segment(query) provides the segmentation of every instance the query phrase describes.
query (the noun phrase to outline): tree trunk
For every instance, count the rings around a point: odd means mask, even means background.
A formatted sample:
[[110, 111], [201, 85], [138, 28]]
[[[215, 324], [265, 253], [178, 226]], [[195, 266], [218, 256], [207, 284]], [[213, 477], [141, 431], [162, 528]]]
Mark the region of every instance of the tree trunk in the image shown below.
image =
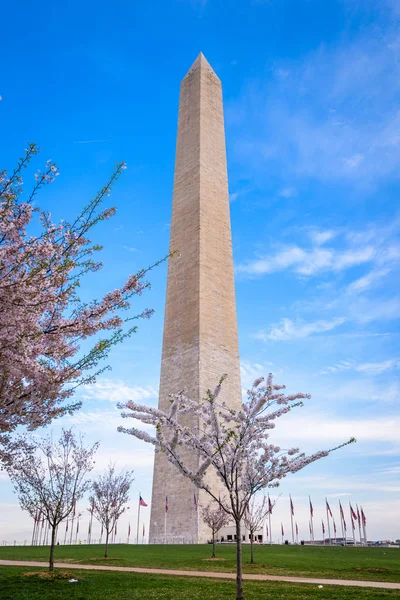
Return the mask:
[[241, 525], [240, 520], [236, 520], [236, 600], [244, 600], [242, 584], [242, 548], [241, 529]]
[[108, 556], [108, 549], [109, 533], [107, 529], [106, 534], [106, 541], [105, 552], [104, 557], [107, 558]]
[[49, 571], [53, 571], [54, 569], [54, 551], [56, 536], [56, 531], [57, 527], [54, 525], [52, 525], [51, 544], [50, 550], [49, 567]]
[[212, 554], [212, 558], [215, 558], [216, 554], [215, 556], [215, 534], [213, 530], [212, 535], [212, 547], [213, 545]]
[[253, 534], [251, 531], [250, 535], [251, 549], [251, 557], [250, 564], [254, 564], [254, 560], [253, 545]]

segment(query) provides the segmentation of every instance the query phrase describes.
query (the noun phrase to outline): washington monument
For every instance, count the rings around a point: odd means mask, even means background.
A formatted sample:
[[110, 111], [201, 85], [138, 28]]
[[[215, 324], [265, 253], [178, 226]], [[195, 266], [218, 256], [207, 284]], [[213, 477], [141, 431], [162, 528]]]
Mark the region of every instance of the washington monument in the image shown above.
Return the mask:
[[[241, 405], [241, 389], [228, 188], [221, 82], [203, 55], [200, 54], [181, 83], [170, 239], [170, 251], [179, 250], [180, 256], [169, 260], [159, 399], [159, 409], [168, 410], [168, 395], [186, 388], [188, 397], [201, 401], [207, 389], [213, 389], [222, 375], [228, 374], [220, 398], [236, 409]], [[210, 529], [203, 523], [196, 505], [209, 503], [210, 498], [204, 491], [200, 491], [160, 454], [155, 455], [149, 543], [202, 543], [210, 539]], [[182, 450], [181, 455], [196, 471], [199, 458]], [[214, 473], [210, 473], [208, 481], [217, 492], [221, 484]], [[187, 417], [189, 424], [196, 425], [195, 418]]]

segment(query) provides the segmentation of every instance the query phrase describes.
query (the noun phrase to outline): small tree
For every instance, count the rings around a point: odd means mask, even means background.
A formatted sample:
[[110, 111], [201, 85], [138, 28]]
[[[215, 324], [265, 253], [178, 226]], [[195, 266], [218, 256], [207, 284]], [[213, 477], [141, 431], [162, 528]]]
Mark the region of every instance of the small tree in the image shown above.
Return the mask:
[[104, 558], [108, 558], [108, 547], [109, 537], [114, 529], [119, 518], [129, 507], [125, 506], [129, 500], [129, 493], [130, 487], [133, 481], [133, 471], [123, 471], [117, 475], [115, 469], [115, 465], [110, 464], [105, 474], [100, 476], [93, 482], [91, 492], [89, 499], [91, 506], [91, 510], [96, 518], [103, 526], [106, 532], [106, 541]]
[[[98, 366], [108, 355], [112, 347], [137, 331], [132, 319], [151, 316], [151, 309], [124, 318], [133, 297], [141, 294], [149, 285], [145, 278], [149, 268], [130, 275], [121, 287], [107, 293], [101, 298], [86, 302], [80, 300], [78, 293], [85, 275], [100, 270], [102, 263], [92, 258], [102, 247], [91, 243], [89, 236], [96, 225], [114, 215], [116, 211], [113, 207], [103, 208], [102, 204], [125, 167], [125, 163], [118, 163], [108, 182], [74, 219], [53, 223], [49, 213], [41, 212], [36, 203], [38, 194], [43, 186], [52, 182], [58, 174], [58, 169], [54, 162], [48, 160], [45, 170], [36, 174], [36, 181], [30, 193], [24, 199], [22, 173], [39, 151], [35, 144], [30, 144], [10, 177], [5, 171], [0, 171], [0, 461], [2, 447], [7, 448], [10, 441], [9, 434], [22, 424], [30, 430], [49, 424], [53, 418], [80, 408], [80, 401], [68, 402], [78, 386], [93, 382], [98, 374], [105, 369]], [[99, 334], [103, 334], [84, 353], [80, 352], [81, 342]], [[27, 229], [34, 225], [40, 228], [37, 235], [28, 234]], [[35, 215], [39, 217], [35, 224]]]
[[76, 504], [84, 495], [90, 487], [90, 481], [86, 478], [94, 465], [94, 456], [99, 444], [97, 443], [90, 447], [84, 447], [82, 436], [76, 437], [71, 429], [63, 430], [59, 440], [55, 444], [50, 436], [40, 440], [30, 439], [29, 443], [32, 454], [26, 454], [24, 445], [17, 446], [11, 462], [6, 467], [19, 499], [21, 508], [28, 511], [33, 519], [44, 518], [49, 524], [51, 531], [49, 570], [54, 571], [54, 548], [56, 540], [56, 533], [58, 525], [72, 513]]
[[204, 522], [208, 525], [211, 530], [212, 534], [212, 558], [216, 558], [215, 551], [215, 537], [222, 527], [228, 525], [230, 521], [230, 517], [224, 509], [221, 502], [218, 503], [212, 502], [206, 506], [201, 507], [201, 514]]
[[[214, 469], [226, 490], [228, 497], [224, 508], [234, 521], [236, 528], [236, 600], [243, 600], [241, 522], [250, 500], [261, 489], [279, 486], [280, 480], [290, 473], [295, 473], [309, 464], [329, 454], [333, 450], [323, 451], [307, 456], [296, 448], [284, 450], [269, 441], [270, 432], [275, 426], [274, 421], [302, 403], [294, 401], [311, 397], [300, 393], [285, 396], [282, 390], [286, 387], [274, 384], [270, 374], [264, 386], [264, 378], [257, 379], [248, 393], [248, 399], [239, 410], [231, 409], [225, 402], [219, 403], [217, 399], [225, 376], [223, 376], [214, 391], [208, 390], [205, 399], [201, 402], [189, 400], [183, 392], [170, 396], [170, 410], [166, 412], [130, 401], [117, 407], [125, 410], [121, 416], [137, 419], [147, 425], [154, 425], [156, 429], [155, 437], [140, 429], [119, 427], [119, 431], [132, 435], [155, 446], [156, 452], [164, 452], [167, 458], [179, 471], [199, 488], [204, 490], [218, 503], [215, 493], [207, 483], [206, 474], [209, 469]], [[199, 467], [195, 472], [186, 464], [180, 453], [181, 447], [191, 450], [199, 459]], [[194, 419], [190, 419], [190, 425], [183, 425], [185, 415], [193, 416], [200, 425], [194, 426]], [[275, 404], [277, 409], [269, 411]]]
[[251, 556], [250, 563], [254, 565], [254, 553], [253, 548], [254, 536], [255, 532], [262, 528], [264, 524], [266, 516], [269, 514], [269, 506], [268, 499], [265, 495], [260, 504], [255, 504], [255, 498], [253, 497], [252, 501], [248, 504], [247, 509], [244, 513], [243, 518], [245, 526], [249, 531], [250, 536]]

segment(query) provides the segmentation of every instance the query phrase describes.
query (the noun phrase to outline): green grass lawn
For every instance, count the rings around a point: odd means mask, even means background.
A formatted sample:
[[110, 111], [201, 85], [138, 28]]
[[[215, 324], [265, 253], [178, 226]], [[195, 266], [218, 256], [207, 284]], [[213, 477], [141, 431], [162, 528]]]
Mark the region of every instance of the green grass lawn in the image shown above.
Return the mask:
[[[400, 549], [380, 548], [286, 546], [255, 546], [255, 565], [249, 565], [250, 549], [247, 544], [243, 549], [244, 572], [283, 575], [350, 579], [400, 582]], [[231, 545], [217, 546], [217, 560], [210, 561], [211, 547], [207, 545], [110, 545], [108, 560], [103, 558], [104, 549], [102, 545], [58, 546], [55, 551], [55, 561], [89, 564], [192, 570], [235, 572], [235, 547]], [[47, 561], [49, 552], [48, 547], [30, 547], [0, 547], [0, 559], [19, 560], [34, 560]]]
[[[48, 573], [36, 568], [0, 567], [0, 600], [59, 600], [67, 598], [73, 600], [180, 600], [189, 599], [191, 600], [233, 600], [235, 596], [235, 582], [209, 579], [204, 580], [196, 578], [191, 579], [168, 576], [158, 576], [129, 573], [99, 572], [74, 570], [70, 572], [56, 571], [54, 578], [49, 578]], [[400, 590], [384, 590], [369, 588], [346, 588], [338, 586], [325, 586], [321, 589], [314, 585], [267, 582], [244, 582], [245, 600], [321, 600], [394, 600], [400, 598]], [[69, 578], [79, 579], [77, 583], [68, 583]]]

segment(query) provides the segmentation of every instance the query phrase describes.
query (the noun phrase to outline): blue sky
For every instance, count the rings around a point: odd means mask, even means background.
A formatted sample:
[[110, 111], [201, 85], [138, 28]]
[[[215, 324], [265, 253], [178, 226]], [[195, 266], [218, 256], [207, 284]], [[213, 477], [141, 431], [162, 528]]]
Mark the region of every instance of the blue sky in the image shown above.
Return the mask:
[[[336, 507], [338, 499], [365, 504], [370, 538], [400, 538], [396, 512], [400, 490], [399, 343], [400, 300], [397, 287], [400, 257], [398, 200], [400, 164], [400, 10], [397, 0], [239, 0], [148, 0], [134, 2], [39, 3], [20, 2], [17, 15], [10, 3], [3, 10], [3, 21], [15, 24], [2, 32], [2, 56], [0, 154], [0, 165], [11, 169], [28, 141], [35, 141], [43, 149], [34, 170], [50, 158], [59, 164], [61, 175], [41, 196], [41, 204], [57, 219], [70, 217], [102, 186], [117, 160], [126, 160], [128, 167], [111, 197], [118, 210], [116, 218], [98, 227], [94, 238], [104, 245], [102, 272], [89, 277], [82, 291], [84, 298], [96, 297], [121, 284], [127, 275], [165, 255], [168, 249], [179, 83], [201, 49], [223, 83], [242, 377], [244, 389], [256, 375], [272, 372], [291, 390], [313, 393], [307, 405], [276, 428], [276, 443], [298, 444], [307, 451], [333, 446], [354, 434], [359, 443], [305, 470], [283, 484], [276, 519], [289, 519], [286, 495], [292, 492], [301, 535], [306, 536], [308, 493], [322, 516], [325, 494]], [[131, 398], [156, 403], [160, 362], [167, 267], [161, 266], [151, 275], [152, 290], [134, 305], [135, 312], [148, 305], [157, 311], [129, 342], [113, 350], [110, 360], [111, 369], [95, 385], [79, 393], [85, 403], [80, 414], [62, 424], [73, 422], [92, 440], [102, 439], [97, 468], [102, 469], [110, 459], [136, 470], [133, 497], [140, 491], [149, 502], [153, 459], [149, 447], [115, 432], [120, 420], [115, 401]], [[30, 521], [20, 514], [10, 487], [3, 475], [0, 520], [1, 539], [29, 539]], [[136, 507], [133, 500], [130, 519], [135, 522]]]

